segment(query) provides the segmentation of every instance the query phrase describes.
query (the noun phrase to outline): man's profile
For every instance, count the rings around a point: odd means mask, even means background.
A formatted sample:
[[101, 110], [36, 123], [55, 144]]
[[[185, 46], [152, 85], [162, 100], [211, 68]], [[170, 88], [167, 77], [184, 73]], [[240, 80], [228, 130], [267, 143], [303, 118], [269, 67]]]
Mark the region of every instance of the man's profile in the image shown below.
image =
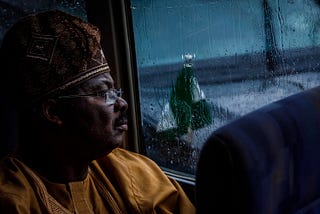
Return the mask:
[[121, 148], [125, 132], [128, 128], [126, 115], [128, 104], [121, 96], [121, 89], [116, 89], [107, 60], [104, 55], [100, 45], [100, 33], [98, 28], [79, 18], [58, 10], [52, 10], [29, 15], [20, 20], [5, 34], [1, 48], [1, 65], [2, 81], [10, 84], [10, 90], [6, 90], [6, 101], [17, 111], [18, 131], [18, 144], [15, 152], [7, 155], [0, 163], [0, 211], [6, 213], [147, 213], [195, 213], [195, 209], [179, 184], [174, 180], [166, 176], [156, 164], [148, 158]]

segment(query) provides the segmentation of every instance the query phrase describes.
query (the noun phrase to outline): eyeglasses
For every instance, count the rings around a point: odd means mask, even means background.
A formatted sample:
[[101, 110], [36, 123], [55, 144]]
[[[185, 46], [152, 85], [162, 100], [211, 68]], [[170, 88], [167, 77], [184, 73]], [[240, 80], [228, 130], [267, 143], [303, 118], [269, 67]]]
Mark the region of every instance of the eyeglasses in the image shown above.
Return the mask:
[[120, 97], [121, 99], [123, 93], [121, 88], [119, 89], [108, 89], [107, 91], [99, 92], [88, 94], [69, 95], [67, 95], [60, 96], [57, 98], [73, 98], [90, 97], [95, 96], [100, 97], [104, 97], [105, 101], [106, 104], [111, 105], [115, 104], [116, 100]]

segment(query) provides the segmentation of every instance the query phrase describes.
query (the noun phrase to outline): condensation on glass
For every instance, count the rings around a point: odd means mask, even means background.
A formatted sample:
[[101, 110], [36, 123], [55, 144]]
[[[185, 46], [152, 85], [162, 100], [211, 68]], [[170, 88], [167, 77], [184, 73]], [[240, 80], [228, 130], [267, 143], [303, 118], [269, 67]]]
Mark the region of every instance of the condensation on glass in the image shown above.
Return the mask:
[[1, 44], [3, 36], [6, 30], [15, 22], [20, 18], [31, 13], [51, 9], [59, 9], [65, 11], [81, 18], [87, 20], [87, 17], [85, 8], [85, 0], [71, 0], [73, 1], [67, 0], [27, 0], [29, 1], [21, 0], [0, 0], [0, 44]]
[[[131, 0], [138, 71], [141, 113], [144, 138], [147, 154], [163, 167], [191, 174], [195, 173], [197, 161], [202, 145], [212, 131], [231, 121], [264, 105], [320, 84], [319, 66], [320, 48], [320, 2], [311, 0], [175, 0]], [[185, 78], [185, 87], [195, 82], [202, 97], [203, 102], [207, 103], [211, 112], [212, 119], [209, 124], [194, 126], [192, 121], [199, 117], [199, 113], [194, 114], [190, 102], [176, 102], [172, 104], [172, 94], [176, 94], [175, 88], [181, 83], [181, 73], [185, 66], [185, 61], [181, 55], [190, 54], [195, 56], [192, 60], [192, 72], [194, 76], [193, 80]], [[179, 132], [178, 123], [187, 125], [182, 127], [183, 131]]]

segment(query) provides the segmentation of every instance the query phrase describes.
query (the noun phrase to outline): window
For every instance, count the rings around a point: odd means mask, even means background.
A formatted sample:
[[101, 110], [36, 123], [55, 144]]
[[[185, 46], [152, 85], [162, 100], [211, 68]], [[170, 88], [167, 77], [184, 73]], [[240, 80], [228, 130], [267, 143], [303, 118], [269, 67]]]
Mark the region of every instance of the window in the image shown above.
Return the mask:
[[[146, 154], [166, 169], [188, 174], [191, 178], [195, 173], [197, 161], [202, 145], [212, 131], [233, 120], [262, 106], [303, 90], [314, 87], [320, 84], [319, 64], [320, 26], [320, 1], [306, 0], [188, 0], [131, 0], [131, 7], [138, 74], [142, 131]], [[184, 90], [188, 98], [181, 98], [177, 94]]]

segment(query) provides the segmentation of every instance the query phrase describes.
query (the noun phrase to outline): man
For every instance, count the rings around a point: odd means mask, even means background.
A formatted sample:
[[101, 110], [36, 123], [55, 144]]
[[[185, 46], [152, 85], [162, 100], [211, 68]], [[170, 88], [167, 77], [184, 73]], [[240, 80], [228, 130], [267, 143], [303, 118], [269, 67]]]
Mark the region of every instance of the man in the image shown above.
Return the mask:
[[78, 18], [57, 10], [53, 10], [27, 16], [14, 25], [5, 35], [1, 49], [1, 71], [3, 80], [8, 83], [11, 89], [5, 91], [6, 97], [18, 113], [18, 145], [16, 151], [3, 159], [0, 164], [0, 213], [159, 213], [195, 213], [195, 209], [177, 182], [167, 177], [153, 161], [141, 155], [119, 148], [123, 140], [123, 134], [127, 129], [127, 102], [121, 98], [121, 89], [115, 89], [108, 65], [100, 46], [100, 33], [96, 27]]

